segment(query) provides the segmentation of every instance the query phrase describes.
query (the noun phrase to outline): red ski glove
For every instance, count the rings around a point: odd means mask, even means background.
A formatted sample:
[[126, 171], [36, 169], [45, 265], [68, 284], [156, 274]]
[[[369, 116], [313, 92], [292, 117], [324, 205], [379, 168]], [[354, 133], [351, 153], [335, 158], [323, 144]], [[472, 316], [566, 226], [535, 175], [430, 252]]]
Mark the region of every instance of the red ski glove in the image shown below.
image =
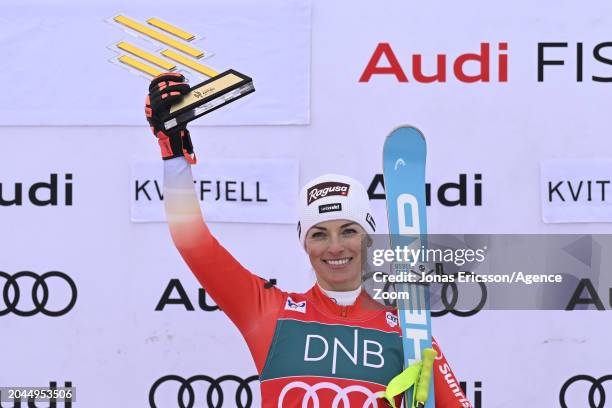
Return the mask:
[[172, 105], [180, 101], [185, 94], [189, 93], [190, 89], [189, 85], [185, 81], [184, 76], [178, 73], [165, 73], [159, 75], [152, 80], [149, 87], [149, 93], [146, 99], [145, 111], [147, 119], [155, 136], [157, 137], [161, 150], [162, 159], [166, 160], [177, 157], [185, 157], [190, 164], [195, 164], [196, 160], [189, 132], [186, 128], [186, 125], [176, 127], [169, 130], [165, 130], [162, 119], [167, 115]]

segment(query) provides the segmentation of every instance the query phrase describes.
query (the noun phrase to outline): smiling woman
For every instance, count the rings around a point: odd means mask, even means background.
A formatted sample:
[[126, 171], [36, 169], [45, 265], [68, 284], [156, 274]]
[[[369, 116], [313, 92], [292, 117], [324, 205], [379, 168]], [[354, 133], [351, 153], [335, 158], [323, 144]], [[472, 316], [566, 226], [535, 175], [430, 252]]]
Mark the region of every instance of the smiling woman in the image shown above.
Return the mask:
[[362, 240], [366, 234], [360, 226], [353, 222], [346, 223], [347, 220], [335, 220], [321, 223], [311, 228], [306, 239], [306, 250], [317, 277], [317, 281], [322, 288], [327, 290], [346, 291], [357, 289], [361, 283], [361, 246]]
[[360, 288], [362, 265], [361, 260], [362, 242], [368, 235], [375, 232], [375, 225], [371, 214], [367, 192], [360, 183], [346, 176], [329, 174], [318, 177], [306, 184], [300, 193], [298, 234], [301, 242], [307, 252], [317, 277], [317, 281], [322, 290], [343, 291], [352, 291]]
[[[317, 281], [307, 293], [287, 293], [269, 284], [243, 267], [211, 234], [202, 216], [194, 188], [190, 165], [195, 161], [188, 131], [184, 128], [168, 133], [160, 130], [158, 117], [184, 90], [182, 79], [175, 75], [154, 79], [148, 100], [147, 115], [160, 144], [164, 160], [164, 199], [167, 218], [173, 240], [182, 257], [204, 288], [238, 328], [249, 347], [261, 381], [262, 407], [385, 407], [389, 405], [383, 397], [387, 383], [404, 369], [401, 335], [396, 312], [376, 302], [361, 287], [362, 263], [361, 259], [362, 243], [376, 228], [365, 189], [360, 183], [348, 177], [330, 174], [322, 176], [306, 184], [299, 196], [298, 236], [316, 272]], [[439, 356], [434, 363], [434, 376], [436, 407], [471, 407], [435, 341], [433, 345]], [[399, 406], [402, 397], [397, 397], [394, 402]]]
[[332, 267], [332, 269], [345, 269], [352, 260], [358, 256], [361, 248], [360, 243], [365, 234], [362, 228], [357, 224], [353, 222], [345, 222], [348, 220], [336, 220], [334, 221], [326, 221], [312, 227], [307, 235], [305, 248], [313, 264], [316, 262], [323, 263]]

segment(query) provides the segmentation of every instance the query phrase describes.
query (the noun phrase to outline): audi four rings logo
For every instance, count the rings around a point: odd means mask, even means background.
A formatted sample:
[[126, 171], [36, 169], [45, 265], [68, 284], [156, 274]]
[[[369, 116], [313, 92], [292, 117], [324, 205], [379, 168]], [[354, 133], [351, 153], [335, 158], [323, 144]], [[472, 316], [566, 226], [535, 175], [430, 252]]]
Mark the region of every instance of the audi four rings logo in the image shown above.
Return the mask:
[[[486, 284], [482, 282], [476, 282], [480, 289], [480, 301], [472, 309], [464, 310], [460, 310], [456, 309], [459, 296], [457, 283], [453, 282], [448, 282], [441, 284], [440, 300], [442, 303], [445, 309], [435, 311], [431, 310], [431, 317], [438, 317], [443, 316], [449, 313], [459, 317], [469, 317], [474, 315], [482, 309], [486, 303], [488, 295]], [[437, 274], [443, 274], [441, 264], [436, 264]], [[458, 273], [448, 274], [450, 276], [458, 277]], [[451, 292], [450, 299], [449, 298], [449, 288]], [[469, 274], [474, 275], [473, 271], [468, 273]]]
[[[569, 387], [575, 383], [581, 381], [585, 381], [591, 384], [588, 395], [589, 408], [602, 408], [606, 407], [606, 398], [605, 389], [603, 383], [612, 380], [612, 373], [598, 378], [598, 379], [589, 375], [577, 375], [572, 377], [565, 382], [560, 391], [559, 401], [562, 408], [568, 408], [566, 400], [566, 393]], [[598, 402], [596, 404], [596, 393]]]
[[[216, 379], [206, 375], [196, 375], [186, 379], [176, 375], [167, 375], [158, 379], [152, 386], [149, 393], [149, 403], [151, 408], [157, 408], [155, 401], [156, 393], [159, 387], [163, 384], [169, 382], [177, 382], [180, 386], [177, 394], [178, 408], [191, 408], [195, 407], [195, 396], [194, 383], [201, 382], [210, 384], [206, 393], [206, 400], [208, 408], [222, 408], [225, 397], [221, 384], [225, 382], [232, 382], [238, 384], [234, 397], [235, 406], [231, 402], [227, 405], [232, 405], [238, 408], [250, 408], [253, 403], [253, 391], [250, 384], [253, 382], [257, 383], [259, 377], [254, 375], [244, 379], [234, 375], [225, 375]], [[246, 401], [242, 400], [245, 395]]]
[[[488, 293], [486, 284], [482, 282], [476, 282], [480, 290], [480, 300], [475, 306], [469, 309], [460, 310], [456, 307], [459, 301], [459, 290], [456, 282], [447, 282], [438, 284], [433, 287], [440, 287], [440, 293], [439, 297], [444, 309], [439, 310], [431, 309], [431, 317], [440, 317], [450, 313], [451, 314], [460, 317], [469, 317], [478, 313], [485, 305], [488, 297]], [[394, 283], [386, 282], [384, 288], [384, 292], [391, 292], [395, 291], [394, 287]], [[387, 306], [396, 307], [396, 301], [385, 299], [384, 301]], [[443, 274], [442, 268], [442, 264], [436, 264], [436, 274]], [[425, 272], [423, 265], [419, 265], [419, 272]], [[446, 275], [450, 276], [457, 276], [459, 272]], [[463, 272], [474, 275], [473, 272]]]
[[[69, 276], [62, 272], [54, 271], [47, 272], [41, 275], [28, 271], [22, 271], [11, 275], [5, 272], [0, 271], [0, 287], [3, 278], [5, 281], [2, 292], [2, 302], [0, 302], [0, 317], [12, 313], [24, 317], [32, 316], [39, 313], [52, 317], [60, 316], [69, 312], [75, 305], [77, 298], [77, 288], [74, 282]], [[58, 278], [64, 281], [71, 291], [70, 300], [66, 299], [65, 306], [59, 310], [49, 310], [47, 306], [50, 296], [48, 283], [54, 278]], [[19, 307], [20, 300], [22, 297], [22, 291], [20, 285], [26, 279], [21, 278], [28, 278], [33, 279], [31, 291], [31, 299], [34, 307], [25, 310]], [[3, 308], [1, 303], [5, 303]]]
[[281, 407], [286, 394], [291, 390], [296, 388], [306, 390], [303, 398], [301, 407], [308, 407], [311, 400], [314, 407], [320, 407], [321, 405], [316, 391], [323, 389], [335, 391], [336, 394], [331, 404], [331, 408], [338, 408], [341, 401], [344, 407], [350, 407], [350, 401], [347, 394], [356, 392], [363, 394], [367, 397], [361, 408], [374, 408], [378, 407], [377, 399], [384, 397], [384, 392], [380, 391], [375, 393], [365, 387], [358, 385], [347, 386], [343, 388], [331, 382], [322, 382], [312, 385], [299, 381], [294, 381], [286, 385], [282, 390], [279, 396], [278, 406]]

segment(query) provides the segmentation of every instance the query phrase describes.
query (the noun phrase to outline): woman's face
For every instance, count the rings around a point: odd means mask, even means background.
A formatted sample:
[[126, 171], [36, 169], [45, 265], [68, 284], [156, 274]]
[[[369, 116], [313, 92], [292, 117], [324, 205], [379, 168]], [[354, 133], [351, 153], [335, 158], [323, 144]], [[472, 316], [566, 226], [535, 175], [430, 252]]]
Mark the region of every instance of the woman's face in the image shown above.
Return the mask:
[[360, 225], [352, 221], [344, 220], [332, 220], [317, 224], [308, 231], [305, 241], [305, 247], [316, 274], [318, 283], [323, 289], [341, 291], [353, 290], [359, 287], [361, 283], [361, 260], [362, 240], [367, 234]]

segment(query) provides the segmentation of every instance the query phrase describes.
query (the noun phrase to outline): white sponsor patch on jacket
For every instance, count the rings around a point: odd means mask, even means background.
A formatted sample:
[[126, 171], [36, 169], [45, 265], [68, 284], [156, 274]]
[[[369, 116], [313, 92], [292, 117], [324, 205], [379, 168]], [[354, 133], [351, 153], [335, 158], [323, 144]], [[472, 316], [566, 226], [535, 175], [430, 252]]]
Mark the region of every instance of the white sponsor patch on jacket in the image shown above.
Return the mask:
[[394, 315], [394, 314], [390, 312], [386, 312], [386, 320], [388, 325], [393, 328], [394, 326], [395, 328], [398, 324], [398, 317]]
[[306, 314], [306, 301], [296, 302], [290, 297], [288, 297], [284, 309], [287, 310], [294, 311]]

